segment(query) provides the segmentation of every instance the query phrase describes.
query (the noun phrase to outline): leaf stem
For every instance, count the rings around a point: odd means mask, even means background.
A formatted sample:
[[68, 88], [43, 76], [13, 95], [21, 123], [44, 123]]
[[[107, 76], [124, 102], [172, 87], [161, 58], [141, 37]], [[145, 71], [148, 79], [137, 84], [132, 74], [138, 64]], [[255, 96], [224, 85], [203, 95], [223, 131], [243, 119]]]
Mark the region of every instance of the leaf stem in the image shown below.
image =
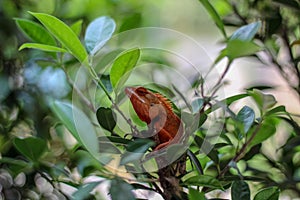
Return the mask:
[[112, 97], [109, 93], [105, 87], [97, 74], [94, 69], [91, 65], [88, 65], [88, 68], [93, 78], [96, 82], [99, 87], [103, 90], [108, 98], [111, 102], [112, 103], [112, 107], [121, 115], [130, 126], [135, 135], [136, 134], [140, 133], [139, 132], [137, 128], [132, 124], [131, 120], [126, 117], [124, 113], [123, 113], [115, 102]]
[[224, 71], [223, 72], [219, 78], [217, 82], [213, 88], [215, 89], [212, 91], [211, 97], [213, 97], [219, 89], [221, 87], [219, 87], [222, 81], [228, 72], [232, 63], [232, 60], [231, 59], [229, 60], [228, 61]]
[[249, 139], [245, 142], [239, 151], [231, 161], [229, 162], [228, 163], [224, 169], [223, 169], [219, 175], [219, 177], [223, 177], [230, 168], [230, 164], [231, 162], [235, 162], [235, 163], [242, 159], [242, 158], [244, 155], [248, 147], [255, 137], [260, 129], [262, 125], [262, 121], [260, 121], [259, 124], [258, 124], [253, 132], [253, 133]]

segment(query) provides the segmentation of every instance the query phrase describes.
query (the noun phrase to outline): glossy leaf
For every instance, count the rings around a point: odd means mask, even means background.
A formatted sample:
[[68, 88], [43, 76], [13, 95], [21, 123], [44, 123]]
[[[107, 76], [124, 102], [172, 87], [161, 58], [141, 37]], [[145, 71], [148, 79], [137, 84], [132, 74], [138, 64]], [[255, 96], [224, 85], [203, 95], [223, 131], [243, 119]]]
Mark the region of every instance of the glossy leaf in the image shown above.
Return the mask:
[[210, 3], [208, 0], [199, 0], [205, 8], [210, 15], [225, 38], [227, 38], [227, 36], [225, 31], [224, 24], [223, 24], [222, 20], [219, 15], [214, 8]]
[[234, 200], [250, 200], [250, 190], [248, 184], [244, 181], [240, 180], [238, 181], [234, 181], [231, 188], [231, 199]]
[[115, 113], [109, 108], [99, 107], [96, 113], [97, 119], [100, 125], [105, 129], [111, 132], [112, 132], [116, 125], [115, 117]]
[[77, 140], [80, 143], [91, 153], [94, 155], [97, 155], [99, 151], [98, 143], [98, 139], [96, 135], [96, 133], [92, 124], [90, 120], [85, 114], [84, 112], [83, 112], [73, 105], [67, 102], [59, 101], [54, 101], [51, 106], [52, 110], [67, 128]]
[[236, 117], [238, 121], [240, 121], [243, 125], [244, 129], [244, 133], [248, 132], [248, 131], [252, 125], [255, 119], [255, 114], [253, 110], [249, 107], [248, 106], [244, 106], [239, 112]]
[[113, 200], [134, 200], [135, 198], [132, 192], [132, 191], [134, 188], [129, 184], [121, 179], [116, 179], [118, 178], [111, 180], [111, 184], [109, 192], [110, 192], [111, 198]]
[[136, 48], [134, 49], [132, 49], [123, 53], [119, 56], [117, 57], [112, 66], [110, 73], [110, 79], [113, 87], [116, 88], [118, 84], [119, 85], [123, 85], [126, 81], [129, 76], [130, 71], [135, 67], [139, 59], [140, 55], [140, 49]]
[[47, 144], [45, 140], [38, 138], [32, 137], [28, 137], [23, 139], [19, 138], [15, 138], [13, 142], [14, 145], [16, 149], [28, 159], [34, 162], [38, 162], [40, 157], [44, 154], [47, 149]]
[[92, 21], [88, 26], [86, 30], [84, 41], [85, 41], [86, 47], [90, 55], [95, 55], [105, 44], [111, 37], [113, 33], [115, 30], [116, 25], [113, 19], [107, 16], [102, 16]]
[[39, 24], [29, 20], [23, 19], [17, 19], [19, 18], [15, 19], [18, 27], [28, 38], [34, 42], [48, 45], [55, 46], [56, 46], [56, 42], [55, 40], [49, 32], [43, 27]]
[[19, 47], [19, 50], [24, 50], [22, 49], [29, 48], [38, 49], [43, 51], [52, 52], [60, 52], [64, 53], [68, 51], [65, 49], [54, 46], [47, 45], [43, 44], [35, 43], [25, 43]]
[[205, 175], [197, 175], [199, 176], [195, 176], [191, 177], [184, 181], [185, 184], [188, 185], [199, 186], [203, 186], [215, 189], [220, 189], [222, 190], [223, 188], [220, 182], [215, 178], [211, 176]]
[[68, 49], [69, 53], [70, 53], [82, 63], [86, 60], [88, 56], [86, 51], [76, 34], [72, 31], [72, 29], [63, 22], [55, 17], [47, 14], [41, 13], [36, 13], [30, 12], [33, 16], [37, 18], [48, 30], [66, 49]]
[[90, 195], [90, 194], [95, 188], [96, 187], [102, 182], [100, 181], [96, 181], [98, 182], [90, 182], [83, 185], [79, 187], [77, 191], [72, 194], [72, 199], [76, 200], [87, 199]]
[[257, 33], [261, 26], [261, 22], [255, 22], [241, 27], [234, 32], [230, 38], [230, 40], [234, 40], [251, 41], [254, 37], [256, 33]]
[[264, 189], [260, 191], [255, 195], [254, 200], [278, 200], [279, 198], [280, 190], [276, 187], [270, 187], [265, 189]]

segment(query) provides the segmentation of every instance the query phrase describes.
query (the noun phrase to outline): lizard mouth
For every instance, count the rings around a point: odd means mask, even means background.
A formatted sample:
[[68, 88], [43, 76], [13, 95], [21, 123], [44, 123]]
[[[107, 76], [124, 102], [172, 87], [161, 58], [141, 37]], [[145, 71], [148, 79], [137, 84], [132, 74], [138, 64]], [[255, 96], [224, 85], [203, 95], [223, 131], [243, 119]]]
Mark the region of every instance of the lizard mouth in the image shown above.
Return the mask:
[[130, 87], [126, 87], [125, 90], [126, 95], [130, 98], [132, 98], [133, 95], [135, 99], [136, 97], [140, 102], [145, 103], [146, 103], [144, 99], [139, 96], [136, 92], [136, 89], [138, 88]]

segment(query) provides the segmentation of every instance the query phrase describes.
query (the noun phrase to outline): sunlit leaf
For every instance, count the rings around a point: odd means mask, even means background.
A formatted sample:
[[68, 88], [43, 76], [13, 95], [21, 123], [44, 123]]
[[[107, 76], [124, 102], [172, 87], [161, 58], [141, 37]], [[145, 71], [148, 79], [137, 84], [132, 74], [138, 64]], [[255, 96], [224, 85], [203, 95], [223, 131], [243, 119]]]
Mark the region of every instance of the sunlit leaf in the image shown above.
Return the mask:
[[92, 21], [88, 26], [86, 30], [84, 41], [85, 41], [86, 47], [90, 55], [95, 55], [105, 44], [111, 37], [115, 29], [116, 25], [113, 19], [107, 16], [102, 16]]
[[253, 22], [253, 23], [243, 26], [238, 29], [234, 32], [230, 38], [230, 40], [234, 40], [251, 41], [254, 37], [256, 33], [257, 33], [261, 26], [261, 22]]
[[57, 18], [53, 16], [47, 14], [41, 13], [36, 13], [30, 12], [33, 16], [37, 18], [48, 30], [59, 42], [61, 42], [64, 47], [68, 49], [69, 52], [81, 62], [83, 63], [88, 56], [86, 51], [76, 34], [72, 31], [72, 29], [63, 22]]
[[219, 15], [214, 8], [210, 3], [208, 0], [199, 0], [205, 8], [210, 15], [225, 38], [227, 38], [227, 36], [225, 31], [224, 24], [223, 24], [222, 20]]
[[238, 181], [234, 181], [231, 188], [231, 199], [234, 200], [250, 200], [250, 190], [248, 185], [245, 181], [241, 181], [242, 180]]
[[119, 56], [117, 57], [112, 66], [110, 73], [110, 79], [113, 87], [116, 88], [118, 84], [119, 86], [123, 85], [129, 76], [129, 72], [135, 67], [139, 59], [140, 55], [140, 49], [136, 48], [134, 49], [132, 49], [123, 53]]
[[13, 142], [14, 145], [16, 149], [28, 159], [34, 162], [38, 162], [40, 157], [44, 154], [47, 149], [47, 144], [45, 140], [38, 138], [32, 137], [28, 137], [23, 139], [19, 138], [15, 138]]
[[43, 44], [35, 43], [25, 43], [19, 47], [19, 50], [24, 50], [22, 49], [29, 48], [38, 49], [43, 51], [54, 52], [60, 52], [64, 53], [68, 51], [65, 49], [54, 46], [47, 45]]
[[280, 190], [276, 187], [268, 187], [270, 188], [266, 188], [258, 192], [255, 196], [253, 200], [278, 200], [279, 198]]
[[34, 42], [48, 45], [55, 46], [56, 46], [56, 42], [55, 40], [49, 32], [43, 27], [39, 24], [29, 20], [23, 19], [17, 19], [19, 18], [15, 19], [18, 27], [26, 36]]
[[237, 58], [253, 55], [262, 49], [258, 45], [251, 41], [233, 40], [229, 40], [225, 49], [223, 49], [220, 55], [220, 57], [219, 59], [224, 57], [228, 57], [228, 59], [232, 61], [233, 60]]
[[83, 20], [79, 20], [77, 21], [70, 26], [70, 27], [77, 36], [80, 36], [80, 32], [81, 34]]

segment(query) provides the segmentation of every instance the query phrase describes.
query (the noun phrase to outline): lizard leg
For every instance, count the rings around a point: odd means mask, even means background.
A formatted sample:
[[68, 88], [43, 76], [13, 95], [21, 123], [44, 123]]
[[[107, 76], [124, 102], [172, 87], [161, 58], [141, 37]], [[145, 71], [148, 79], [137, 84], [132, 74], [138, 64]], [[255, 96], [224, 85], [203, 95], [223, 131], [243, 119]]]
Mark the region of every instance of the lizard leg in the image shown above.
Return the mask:
[[156, 147], [155, 147], [154, 151], [161, 149], [169, 145], [170, 141], [165, 142], [160, 144]]

